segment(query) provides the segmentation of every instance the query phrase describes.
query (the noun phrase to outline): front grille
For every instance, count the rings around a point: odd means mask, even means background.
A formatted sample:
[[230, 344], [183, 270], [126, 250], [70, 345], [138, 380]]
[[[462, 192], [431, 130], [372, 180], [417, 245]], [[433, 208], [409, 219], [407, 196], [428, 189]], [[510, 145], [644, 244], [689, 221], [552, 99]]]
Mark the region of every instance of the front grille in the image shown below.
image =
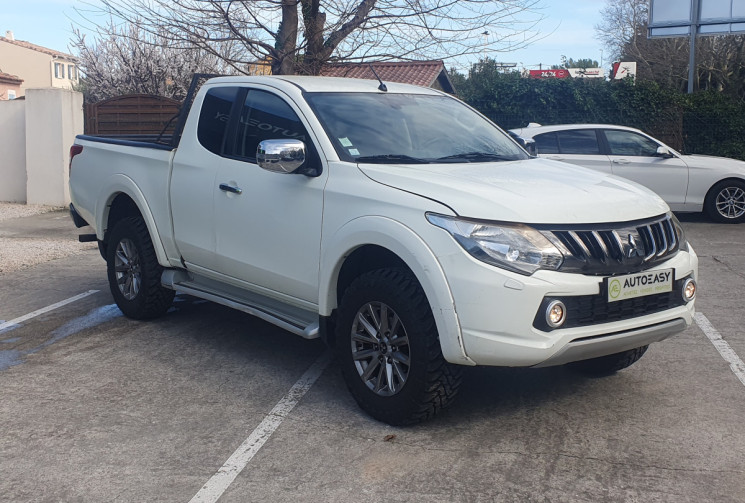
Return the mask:
[[571, 328], [620, 321], [671, 309], [685, 304], [682, 295], [682, 288], [686, 278], [674, 281], [673, 290], [665, 293], [623, 300], [609, 303], [607, 299], [607, 294], [601, 286], [601, 293], [597, 295], [558, 297], [545, 297], [534, 319], [533, 326], [537, 329], [548, 332], [554, 330], [546, 324], [545, 313], [548, 306], [553, 300], [560, 300], [567, 308], [566, 321], [560, 328]]
[[566, 258], [560, 270], [580, 272], [584, 274], [613, 274], [637, 272], [648, 268], [673, 256], [680, 248], [680, 234], [671, 215], [665, 215], [654, 219], [630, 223], [583, 226], [567, 226], [560, 228], [552, 227], [542, 231], [561, 250]]

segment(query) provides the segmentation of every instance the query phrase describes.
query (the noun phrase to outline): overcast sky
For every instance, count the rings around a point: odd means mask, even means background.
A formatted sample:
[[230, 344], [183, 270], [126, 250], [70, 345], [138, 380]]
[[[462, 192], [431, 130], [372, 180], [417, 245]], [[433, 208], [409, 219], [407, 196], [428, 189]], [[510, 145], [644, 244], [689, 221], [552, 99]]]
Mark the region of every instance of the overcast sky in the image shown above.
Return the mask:
[[[594, 27], [600, 20], [599, 10], [606, 4], [601, 0], [542, 0], [544, 8], [541, 12], [546, 18], [536, 27], [542, 39], [535, 42], [528, 48], [507, 53], [490, 54], [497, 60], [508, 63], [517, 63], [519, 67], [531, 69], [560, 63], [562, 54], [572, 59], [587, 58], [601, 61], [601, 44], [596, 40]], [[6, 30], [13, 30], [15, 38], [64, 52], [72, 52], [68, 46], [72, 33], [71, 24], [83, 21], [73, 7], [85, 8], [85, 0], [3, 0], [2, 14], [0, 18], [0, 35], [5, 35]], [[455, 66], [461, 71], [467, 70], [469, 64], [479, 58], [473, 57], [467, 60], [445, 62], [447, 67]], [[604, 67], [608, 67], [610, 62], [603, 59]]]

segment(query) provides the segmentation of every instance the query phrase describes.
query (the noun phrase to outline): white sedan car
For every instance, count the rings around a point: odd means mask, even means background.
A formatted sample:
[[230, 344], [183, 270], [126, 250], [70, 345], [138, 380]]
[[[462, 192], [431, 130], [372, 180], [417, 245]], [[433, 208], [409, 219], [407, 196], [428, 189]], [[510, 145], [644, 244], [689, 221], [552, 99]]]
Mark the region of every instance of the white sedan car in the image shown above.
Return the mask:
[[581, 124], [544, 126], [532, 124], [525, 128], [510, 130], [510, 134], [532, 154], [581, 166], [627, 178], [647, 187], [661, 196], [675, 212], [697, 212], [704, 211], [714, 220], [726, 223], [740, 223], [745, 221], [745, 162], [727, 158], [697, 155], [683, 155], [639, 130], [622, 126], [594, 124]]

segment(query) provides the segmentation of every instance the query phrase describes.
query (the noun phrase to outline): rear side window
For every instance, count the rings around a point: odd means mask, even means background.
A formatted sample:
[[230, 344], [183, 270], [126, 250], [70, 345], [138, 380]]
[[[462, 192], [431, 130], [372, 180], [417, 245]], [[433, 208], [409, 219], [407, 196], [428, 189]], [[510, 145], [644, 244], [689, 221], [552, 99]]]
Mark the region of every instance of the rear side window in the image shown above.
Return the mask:
[[557, 131], [557, 135], [560, 153], [565, 154], [599, 154], [600, 152], [596, 131], [591, 129], [585, 130], [577, 130]]
[[236, 130], [235, 142], [226, 150], [229, 155], [242, 158], [255, 159], [257, 147], [261, 141], [271, 139], [298, 139], [309, 145], [308, 133], [297, 115], [287, 103], [280, 98], [270, 93], [259, 90], [250, 90], [242, 107]]
[[224, 140], [229, 120], [231, 109], [236, 99], [239, 89], [236, 87], [220, 87], [210, 89], [205, 96], [200, 114], [197, 134], [199, 143], [210, 151], [218, 155], [222, 155], [224, 150]]
[[558, 141], [557, 138], [556, 133], [546, 133], [544, 134], [537, 135], [533, 138], [535, 142], [536, 152], [538, 154], [555, 154], [559, 153]]
[[650, 139], [637, 133], [628, 131], [614, 130], [604, 130], [605, 135], [607, 140], [611, 155], [646, 156], [648, 157], [655, 156], [659, 145]]

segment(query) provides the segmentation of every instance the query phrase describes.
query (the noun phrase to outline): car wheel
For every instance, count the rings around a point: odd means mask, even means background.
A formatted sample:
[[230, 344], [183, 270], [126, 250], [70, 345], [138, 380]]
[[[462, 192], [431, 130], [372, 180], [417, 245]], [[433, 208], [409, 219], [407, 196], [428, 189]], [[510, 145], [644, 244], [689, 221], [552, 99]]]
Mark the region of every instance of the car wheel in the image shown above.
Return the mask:
[[745, 221], [745, 182], [738, 180], [725, 180], [713, 186], [707, 196], [705, 203], [705, 211], [713, 220], [724, 223], [740, 223]]
[[586, 375], [599, 377], [611, 375], [633, 364], [641, 358], [648, 349], [648, 344], [641, 347], [606, 356], [570, 363], [569, 366], [579, 372]]
[[118, 221], [111, 232], [106, 249], [107, 261], [107, 273], [111, 292], [120, 310], [128, 317], [135, 319], [151, 319], [164, 314], [172, 304], [174, 292], [161, 286], [160, 280], [163, 269], [158, 262], [147, 228], [143, 220], [138, 217], [130, 217]]
[[392, 425], [412, 424], [429, 418], [450, 404], [456, 396], [461, 380], [461, 369], [447, 362], [443, 357], [434, 318], [425, 294], [417, 280], [410, 272], [400, 269], [381, 269], [366, 273], [355, 279], [345, 292], [338, 310], [336, 330], [336, 352], [346, 384], [357, 403], [374, 418]]

